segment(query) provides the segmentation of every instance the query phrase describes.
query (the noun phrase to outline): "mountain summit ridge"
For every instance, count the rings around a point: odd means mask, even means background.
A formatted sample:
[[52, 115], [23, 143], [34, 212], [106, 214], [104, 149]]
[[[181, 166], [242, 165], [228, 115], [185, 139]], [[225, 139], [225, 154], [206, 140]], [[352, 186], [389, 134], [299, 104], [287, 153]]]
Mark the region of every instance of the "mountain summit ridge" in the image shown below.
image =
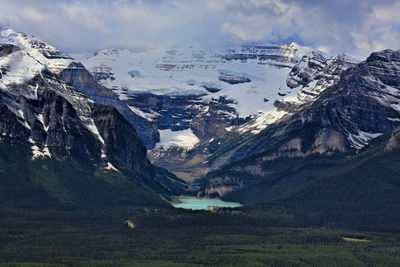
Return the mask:
[[[35, 166], [41, 162], [45, 162], [43, 166], [60, 166], [70, 161], [75, 162], [79, 167], [71, 171], [78, 172], [77, 177], [83, 176], [81, 182], [102, 184], [103, 182], [92, 177], [101, 176], [118, 176], [125, 177], [127, 185], [133, 192], [137, 189], [142, 192], [148, 190], [148, 194], [160, 194], [167, 197], [171, 192], [167, 184], [176, 178], [164, 171], [161, 176], [159, 168], [155, 168], [148, 160], [146, 150], [133, 127], [115, 108], [97, 103], [74, 87], [67, 79], [63, 79], [63, 73], [71, 68], [84, 72], [84, 67], [66, 54], [37, 40], [32, 36], [7, 30], [1, 33], [2, 37], [7, 36], [5, 44], [0, 44], [0, 71], [0, 98], [2, 113], [0, 124], [1, 140], [4, 146], [10, 145], [20, 147], [24, 155], [17, 164], [24, 164], [32, 169], [25, 174], [32, 182], [43, 185], [42, 189], [56, 199], [60, 200], [50, 183], [51, 178], [57, 185], [58, 190], [65, 192], [61, 195], [64, 202], [78, 203], [76, 192], [68, 193], [69, 189], [61, 181], [67, 179], [65, 171], [53, 173], [43, 181]], [[88, 174], [79, 173], [80, 168], [87, 168]], [[93, 81], [91, 85], [100, 89], [104, 89]], [[179, 181], [174, 187], [171, 182], [172, 188], [178, 188]], [[25, 157], [29, 150], [31, 157]], [[92, 190], [85, 186], [82, 190]], [[91, 76], [87, 71], [89, 82]], [[13, 177], [2, 177], [6, 180]], [[95, 179], [89, 182], [85, 179]], [[126, 191], [123, 195], [127, 198]]]

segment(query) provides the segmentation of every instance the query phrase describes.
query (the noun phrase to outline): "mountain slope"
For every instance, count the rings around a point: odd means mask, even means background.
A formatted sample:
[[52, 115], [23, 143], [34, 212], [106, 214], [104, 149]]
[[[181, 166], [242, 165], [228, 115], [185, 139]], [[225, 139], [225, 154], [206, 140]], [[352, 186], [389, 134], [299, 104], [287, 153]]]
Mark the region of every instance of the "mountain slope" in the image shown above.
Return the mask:
[[[3, 148], [3, 169], [8, 170], [1, 173], [1, 178], [6, 199], [14, 191], [18, 192], [24, 186], [33, 190], [26, 199], [20, 199], [29, 202], [31, 197], [38, 195], [46, 196], [58, 202], [66, 204], [88, 204], [95, 200], [103, 199], [102, 202], [116, 203], [120, 198], [129, 203], [134, 192], [139, 192], [139, 198], [148, 199], [155, 203], [161, 203], [156, 193], [168, 196], [172, 191], [158, 182], [175, 178], [171, 176], [162, 176], [149, 162], [146, 155], [146, 149], [141, 142], [132, 126], [113, 108], [96, 103], [69, 85], [57, 75], [48, 70], [48, 66], [42, 63], [28, 52], [14, 45], [0, 44], [2, 53], [0, 59], [0, 105], [2, 112], [0, 124], [1, 140]], [[10, 169], [7, 149], [20, 156]], [[182, 182], [180, 187], [174, 187], [173, 192], [186, 186]], [[26, 183], [20, 184], [15, 182], [22, 179]], [[25, 175], [20, 170], [26, 170]]]
[[281, 202], [318, 219], [338, 224], [347, 222], [356, 226], [356, 220], [363, 220], [369, 225], [386, 223], [398, 227], [399, 201], [397, 192], [399, 186], [397, 161], [399, 156], [398, 131], [400, 124], [400, 111], [398, 107], [400, 99], [400, 59], [400, 51], [385, 50], [370, 55], [367, 60], [345, 70], [336, 84], [325, 89], [311, 105], [304, 105], [290, 117], [268, 127], [252, 137], [239, 136], [230, 140], [221, 149], [216, 151], [214, 161], [218, 162], [219, 158], [227, 158], [230, 163], [218, 170], [209, 174], [203, 184], [203, 194], [248, 202]]
[[396, 84], [396, 80], [399, 75], [400, 65], [398, 58], [399, 52], [386, 50], [371, 55], [368, 59], [341, 72], [340, 78], [337, 82], [321, 91], [313, 101], [302, 104], [295, 109], [293, 113], [280, 121], [267, 127], [257, 135], [248, 134], [234, 135], [211, 156], [210, 162], [229, 156], [230, 162], [266, 151], [277, 156], [286, 154], [290, 152], [293, 156], [304, 156], [304, 153], [316, 152], [321, 153], [331, 150], [346, 151], [359, 149], [367, 145], [370, 140], [388, 132], [395, 130], [399, 125], [399, 112], [398, 108], [400, 87]]
[[52, 158], [42, 157], [32, 160], [31, 144], [23, 140], [7, 137], [2, 137], [0, 145], [0, 199], [3, 210], [12, 207], [19, 210], [29, 209], [30, 210], [76, 208], [89, 207], [93, 210], [119, 206], [152, 206], [169, 207], [166, 203], [137, 177], [126, 170], [115, 171], [107, 166], [100, 166], [96, 164], [92, 160], [73, 157], [55, 158], [61, 155], [52, 152]]
[[211, 179], [204, 187], [205, 191], [209, 196], [222, 195], [224, 199], [239, 201], [243, 203], [256, 203], [252, 206], [260, 215], [267, 210], [264, 206], [279, 204], [291, 211], [302, 216], [312, 224], [336, 227], [358, 228], [360, 229], [396, 231], [400, 229], [400, 200], [398, 192], [400, 185], [398, 160], [400, 159], [399, 132], [388, 134], [373, 141], [369, 147], [362, 150], [357, 154], [349, 154], [335, 153], [330, 155], [322, 154], [315, 154], [304, 157], [282, 157], [271, 160], [263, 160], [269, 156], [260, 154], [234, 163], [212, 174]]
[[[208, 171], [207, 158], [221, 143], [223, 136], [234, 128], [242, 125], [261, 112], [271, 111], [268, 123], [272, 123], [286, 113], [277, 111], [274, 102], [296, 94], [300, 88], [289, 88], [285, 82], [292, 67], [312, 49], [292, 43], [290, 44], [262, 46], [248, 45], [230, 48], [187, 46], [178, 46], [167, 49], [151, 50], [141, 53], [134, 53], [127, 50], [117, 49], [101, 50], [92, 57], [80, 59], [100, 83], [119, 95], [120, 104], [124, 105], [147, 121], [147, 124], [137, 122], [133, 124], [139, 132], [143, 131], [148, 135], [144, 141], [149, 150], [149, 156], [152, 162], [168, 169], [182, 178], [189, 180], [200, 177]], [[151, 141], [147, 138], [155, 135], [149, 133], [155, 133], [161, 135]]]
[[0, 30], [0, 43], [16, 46], [25, 51], [33, 58], [48, 69], [53, 73], [58, 75], [70, 85], [82, 92], [95, 102], [106, 105], [115, 107], [138, 131], [139, 137], [146, 143], [150, 140], [158, 140], [158, 136], [157, 132], [148, 131], [148, 122], [124, 105], [121, 105], [116, 94], [110, 90], [100, 85], [88, 71], [84, 67], [81, 63], [69, 55], [42, 41], [34, 36], [20, 32], [16, 32], [11, 29]]

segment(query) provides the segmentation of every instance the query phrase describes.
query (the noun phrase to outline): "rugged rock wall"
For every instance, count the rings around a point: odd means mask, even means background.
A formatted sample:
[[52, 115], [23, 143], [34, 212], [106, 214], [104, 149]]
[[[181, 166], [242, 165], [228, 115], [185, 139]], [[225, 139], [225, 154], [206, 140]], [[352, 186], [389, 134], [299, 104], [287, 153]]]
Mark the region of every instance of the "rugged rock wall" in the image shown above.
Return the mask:
[[[104, 171], [111, 170], [121, 174], [125, 174], [135, 183], [150, 187], [155, 191], [167, 195], [171, 193], [165, 185], [176, 177], [166, 175], [160, 176], [156, 171], [147, 158], [147, 151], [133, 127], [115, 108], [96, 103], [66, 82], [59, 75], [54, 73], [24, 50], [11, 49], [15, 52], [0, 57], [0, 67], [6, 70], [0, 79], [0, 107], [2, 111], [0, 118], [0, 133], [4, 140], [12, 140], [16, 138], [31, 150], [31, 157], [29, 162], [48, 159], [60, 162], [70, 159], [80, 162], [80, 164]], [[96, 92], [98, 84], [91, 79], [91, 75], [83, 70], [76, 64], [71, 64], [70, 74], [76, 74], [75, 85]], [[19, 67], [18, 62], [23, 62], [23, 68]], [[185, 183], [180, 182], [183, 188]], [[68, 80], [68, 75], [63, 77]]]
[[[219, 158], [223, 158], [229, 155], [230, 164], [223, 170], [224, 176], [217, 175], [211, 179], [204, 192], [228, 192], [242, 188], [246, 176], [241, 170], [240, 175], [234, 174], [235, 162], [249, 161], [244, 166], [251, 164], [262, 165], [266, 162], [282, 158], [308, 157], [314, 154], [330, 154], [340, 152], [346, 152], [352, 154], [368, 145], [371, 140], [381, 135], [388, 134], [399, 129], [400, 125], [400, 51], [385, 50], [373, 54], [365, 61], [348, 68], [342, 72], [337, 83], [327, 88], [321, 92], [311, 105], [304, 105], [289, 118], [274, 124], [268, 127], [255, 136], [245, 137], [239, 137], [232, 139], [224, 146], [217, 150], [211, 160], [214, 165], [219, 162]], [[218, 190], [219, 187], [226, 189], [228, 184], [231, 190]], [[388, 147], [397, 142], [394, 140], [388, 143]], [[264, 173], [260, 177], [268, 175]], [[245, 170], [242, 163], [241, 168]]]

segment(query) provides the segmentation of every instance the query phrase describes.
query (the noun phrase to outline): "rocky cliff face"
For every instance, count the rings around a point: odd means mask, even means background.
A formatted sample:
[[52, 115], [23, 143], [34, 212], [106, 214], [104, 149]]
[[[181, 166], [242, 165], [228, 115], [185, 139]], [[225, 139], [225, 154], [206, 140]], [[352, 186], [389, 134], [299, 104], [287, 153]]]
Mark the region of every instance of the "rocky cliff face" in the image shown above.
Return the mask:
[[353, 148], [360, 149], [365, 146], [368, 142], [372, 138], [392, 131], [400, 126], [399, 120], [400, 88], [400, 62], [399, 58], [400, 54], [398, 51], [385, 50], [370, 55], [367, 60], [343, 72], [338, 83], [321, 93], [318, 100], [309, 108], [305, 108], [301, 115], [302, 119], [309, 121], [315, 121], [327, 127], [331, 127], [343, 133], [347, 138]]
[[138, 131], [140, 139], [148, 146], [152, 147], [158, 139], [158, 133], [149, 122], [135, 113], [125, 105], [120, 102], [118, 96], [112, 91], [99, 84], [80, 62], [64, 52], [58, 50], [50, 45], [43, 42], [34, 36], [14, 31], [9, 28], [0, 32], [0, 43], [2, 43], [4, 53], [9, 53], [9, 46], [18, 49], [22, 49], [28, 53], [36, 60], [55, 74], [59, 75], [63, 79], [70, 85], [82, 92], [97, 103], [115, 107]]
[[4, 57], [10, 54], [19, 50], [20, 50], [19, 47], [16, 46], [11, 44], [1, 44], [0, 47], [0, 56], [3, 57]]
[[[133, 155], [138, 155], [136, 164], [129, 164], [131, 170], [145, 170], [150, 165], [145, 156], [146, 150], [139, 140], [133, 128], [112, 108], [96, 104], [84, 95], [68, 85], [56, 75], [47, 70], [44, 66], [32, 66], [32, 78], [28, 77], [24, 83], [10, 83], [2, 89], [2, 101], [3, 109], [9, 109], [4, 113], [12, 116], [4, 116], [2, 135], [23, 137], [32, 144], [33, 159], [39, 156], [47, 156], [51, 157], [53, 148], [55, 152], [63, 150], [74, 157], [83, 158], [95, 157], [107, 159], [107, 150], [111, 151], [127, 163]], [[115, 131], [113, 142], [106, 143], [104, 137], [110, 135], [99, 134], [103, 131]], [[123, 146], [114, 141], [129, 138], [131, 141]], [[9, 76], [17, 74], [11, 71], [0, 79], [4, 82]], [[27, 61], [35, 62], [27, 53], [21, 55]], [[151, 173], [140, 172], [144, 176], [150, 177]], [[18, 127], [9, 124], [14, 119]], [[115, 153], [119, 149], [125, 149], [124, 153]], [[2, 67], [9, 68], [6, 64]], [[103, 123], [107, 126], [100, 127]], [[38, 72], [33, 71], [36, 67]]]
[[[230, 133], [225, 135], [223, 138], [225, 144], [215, 150], [207, 159], [210, 169], [214, 170], [231, 161], [235, 161], [260, 152], [272, 149], [276, 149], [277, 144], [281, 143], [282, 147], [278, 151], [272, 158], [288, 155], [293, 156], [304, 156], [305, 145], [298, 146], [295, 151], [284, 147], [288, 147], [285, 142], [291, 143], [288, 138], [292, 135], [286, 134], [298, 131], [302, 131], [303, 123], [290, 119], [301, 112], [305, 108], [310, 107], [319, 97], [322, 92], [328, 88], [338, 83], [343, 72], [347, 69], [355, 65], [356, 60], [350, 58], [344, 55], [339, 55], [330, 59], [326, 59], [315, 52], [311, 52], [306, 55], [292, 68], [287, 77], [285, 86], [281, 86], [280, 90], [282, 97], [274, 101], [274, 110], [267, 112], [261, 114], [241, 125], [232, 129]], [[315, 133], [315, 143], [313, 148], [309, 148], [308, 154], [318, 150], [320, 153], [335, 149], [342, 151], [348, 150], [348, 146], [343, 133], [337, 132], [334, 133], [327, 128], [322, 130], [318, 128]], [[315, 128], [311, 123], [308, 127]], [[337, 144], [332, 144], [334, 139]], [[261, 131], [265, 133], [260, 135]], [[325, 137], [329, 139], [324, 141]]]
[[[113, 171], [122, 175], [123, 173], [158, 192], [168, 194], [169, 189], [158, 183], [165, 178], [159, 177], [156, 171], [147, 158], [147, 151], [130, 123], [114, 108], [96, 103], [73, 87], [57, 74], [50, 71], [47, 65], [42, 63], [33, 55], [15, 45], [7, 44], [0, 58], [0, 67], [2, 71], [0, 79], [0, 107], [2, 111], [0, 126], [0, 133], [4, 142], [18, 140], [30, 148], [31, 152], [31, 161], [45, 160], [64, 161], [69, 158], [78, 161], [85, 165], [98, 168], [106, 172]], [[86, 81], [84, 76], [90, 81], [91, 74], [82, 70], [82, 66], [76, 63], [70, 63], [68, 68], [63, 75], [64, 79], [68, 80], [67, 72], [72, 75], [78, 73], [78, 79], [73, 79], [75, 85], [81, 89], [85, 88], [90, 91], [96, 86], [101, 89], [94, 81], [91, 88], [84, 86], [91, 83]], [[71, 60], [62, 53], [44, 53], [48, 59], [56, 59]]]
[[355, 65], [357, 61], [343, 54], [330, 59], [326, 59], [320, 55], [313, 52], [308, 55], [303, 57], [299, 64], [296, 65], [291, 71], [286, 82], [287, 86], [291, 88], [301, 88], [295, 99], [303, 104], [311, 101], [318, 97], [318, 96], [322, 91], [338, 82], [343, 71]]
[[[94, 57], [82, 60], [90, 72], [80, 63], [67, 55], [31, 36], [6, 30], [1, 33], [2, 40], [12, 44], [3, 47], [3, 54], [17, 55], [19, 45], [43, 65], [61, 77], [69, 85], [78, 89], [97, 102], [115, 107], [136, 130], [138, 136], [150, 150], [148, 154], [152, 162], [165, 167], [184, 178], [190, 180], [197, 178], [228, 163], [265, 151], [271, 151], [270, 159], [285, 156], [307, 156], [313, 153], [329, 153], [333, 151], [348, 151], [364, 147], [372, 139], [397, 126], [395, 93], [391, 93], [393, 80], [382, 74], [391, 70], [395, 76], [396, 65], [394, 57], [375, 54], [364, 63], [356, 65], [356, 61], [344, 55], [328, 59], [309, 49], [294, 44], [263, 46], [244, 46], [231, 49], [208, 49], [196, 47], [175, 47], [170, 49], [136, 54], [126, 50], [115, 49], [99, 51]], [[380, 87], [373, 98], [361, 91], [357, 101], [349, 100], [364, 84], [369, 88]], [[11, 73], [4, 79], [23, 81], [25, 73], [20, 77], [13, 77], [13, 69], [19, 66], [2, 67], [2, 74]], [[344, 77], [382, 77], [375, 82], [361, 78], [356, 82]], [[356, 68], [360, 69], [362, 64], [367, 64], [368, 73], [349, 73]], [[307, 126], [312, 134], [302, 137]], [[386, 100], [390, 105], [380, 105]], [[385, 65], [376, 63], [385, 60]], [[374, 109], [366, 110], [372, 104]], [[127, 155], [122, 150], [119, 155]]]
[[[106, 50], [98, 52], [93, 58], [83, 60], [100, 83], [112, 89], [119, 99], [120, 110], [129, 110], [141, 118], [130, 123], [145, 137], [141, 137], [150, 149], [149, 156], [152, 162], [167, 168], [183, 178], [190, 180], [203, 176], [209, 171], [217, 169], [223, 165], [264, 151], [278, 149], [266, 158], [271, 159], [288, 155], [292, 157], [309, 155], [313, 153], [330, 153], [334, 151], [348, 151], [361, 148], [385, 131], [377, 127], [365, 126], [353, 128], [348, 121], [343, 127], [342, 117], [348, 117], [352, 114], [328, 115], [323, 111], [309, 111], [327, 99], [327, 89], [337, 85], [346, 71], [356, 66], [357, 61], [342, 54], [328, 59], [317, 53], [292, 44], [282, 46], [246, 46], [228, 51], [220, 51], [212, 55], [207, 51], [192, 47], [188, 50], [179, 47], [164, 51], [153, 51], [144, 55], [132, 53], [126, 50]], [[242, 103], [259, 107], [262, 113], [249, 112], [243, 113]], [[304, 127], [312, 128], [310, 136], [298, 139], [295, 133], [303, 131]], [[261, 84], [270, 86], [267, 91], [261, 90]], [[249, 97], [253, 91], [257, 98], [255, 102]], [[238, 90], [246, 91], [243, 95], [236, 94]], [[380, 120], [374, 124], [386, 125]], [[361, 121], [354, 117], [357, 126]], [[325, 93], [324, 100], [318, 100]], [[255, 69], [254, 64], [262, 67]], [[338, 107], [333, 112], [340, 112]], [[395, 123], [388, 128], [393, 129]], [[279, 126], [273, 126], [277, 121]]]
[[[195, 47], [197, 46], [178, 47], [141, 53], [133, 53], [127, 50], [113, 49], [99, 51], [93, 57], [80, 59], [98, 82], [118, 95], [120, 111], [125, 107], [142, 119], [131, 122], [150, 151], [149, 156], [153, 163], [164, 167], [186, 179], [193, 179], [202, 175], [208, 170], [207, 157], [223, 143], [223, 137], [235, 128], [244, 124], [262, 111], [274, 109], [274, 100], [282, 98], [280, 89], [285, 83], [289, 71], [310, 49], [292, 43], [284, 45], [258, 46], [243, 46], [230, 49]], [[274, 120], [280, 117], [275, 115]]]
[[[243, 187], [246, 175], [242, 173], [248, 168], [248, 175], [254, 175], [250, 169], [258, 168], [267, 162], [280, 158], [308, 157], [314, 154], [330, 154], [340, 152], [354, 153], [368, 145], [371, 140], [381, 135], [388, 134], [400, 128], [400, 112], [399, 108], [400, 90], [399, 82], [400, 72], [399, 51], [384, 50], [373, 54], [365, 61], [342, 70], [338, 81], [333, 85], [323, 90], [310, 105], [304, 104], [287, 119], [273, 124], [254, 136], [232, 139], [225, 147], [216, 152], [212, 162], [218, 163], [218, 158], [223, 158], [229, 156], [230, 164], [225, 170], [223, 176], [218, 175], [211, 179], [204, 192], [212, 195], [217, 192], [220, 196]], [[235, 161], [240, 162], [244, 161], [249, 163], [242, 164], [240, 177], [233, 173], [235, 169]], [[263, 173], [258, 175], [267, 176], [267, 170], [264, 169]], [[225, 190], [218, 190], [219, 186]], [[292, 79], [290, 84], [295, 84]], [[230, 185], [228, 191], [226, 185]]]
[[158, 138], [158, 133], [152, 124], [148, 122], [145, 118], [140, 117], [127, 106], [122, 104], [117, 95], [112, 91], [99, 84], [92, 75], [85, 68], [80, 62], [72, 62], [68, 67], [62, 70], [59, 74], [62, 79], [88, 96], [93, 100], [98, 103], [114, 107], [126, 118], [137, 131], [140, 139], [146, 144], [153, 147]]
[[148, 152], [150, 158], [154, 164], [171, 170], [182, 178], [190, 181], [206, 172], [208, 167], [205, 162], [208, 155], [214, 151], [221, 143], [220, 138], [229, 131], [227, 129], [240, 124], [246, 120], [237, 117], [233, 108], [227, 105], [232, 102], [223, 98], [205, 103], [198, 97], [192, 97], [183, 96], [179, 97], [174, 97], [165, 104], [166, 97], [160, 97], [162, 100], [161, 109], [150, 107], [154, 110], [161, 116], [157, 122], [161, 135], [161, 142], [157, 144], [156, 148]]
[[301, 59], [291, 70], [288, 74], [285, 85], [280, 88], [279, 93], [281, 97], [277, 99], [273, 102], [274, 109], [256, 116], [254, 119], [234, 130], [242, 134], [256, 134], [271, 124], [280, 119], [286, 119], [301, 109], [302, 105], [310, 105], [318, 98], [320, 93], [329, 87], [336, 84], [338, 82], [343, 71], [350, 67], [355, 65], [357, 61], [343, 54], [332, 58], [327, 59], [315, 52], [310, 52]]

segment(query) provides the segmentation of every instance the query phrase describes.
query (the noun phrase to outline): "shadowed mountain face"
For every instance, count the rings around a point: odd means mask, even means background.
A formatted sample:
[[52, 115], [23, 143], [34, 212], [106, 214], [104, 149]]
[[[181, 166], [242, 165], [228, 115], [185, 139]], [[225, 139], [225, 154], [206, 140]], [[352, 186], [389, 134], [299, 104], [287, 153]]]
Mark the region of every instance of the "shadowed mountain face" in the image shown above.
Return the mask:
[[396, 192], [399, 186], [397, 161], [400, 154], [398, 144], [400, 120], [400, 59], [400, 52], [386, 50], [373, 54], [365, 61], [343, 71], [337, 83], [325, 89], [311, 105], [302, 105], [300, 109], [287, 119], [271, 125], [256, 135], [248, 137], [242, 136], [230, 139], [214, 156], [213, 161], [218, 162], [219, 158], [228, 158], [228, 163], [219, 170], [209, 173], [206, 179], [198, 182], [203, 183], [202, 195], [215, 196], [251, 203], [264, 202], [280, 202], [295, 208], [306, 214], [314, 213], [316, 218], [334, 223], [341, 221], [345, 226], [348, 219], [349, 224], [356, 224], [355, 219], [378, 225], [384, 221], [393, 226], [399, 224], [398, 216], [400, 200]]
[[119, 100], [117, 95], [112, 91], [100, 85], [81, 63], [77, 62], [72, 62], [68, 67], [62, 70], [58, 75], [69, 84], [85, 94], [98, 103], [114, 107], [124, 116], [137, 131], [140, 138], [145, 144], [153, 145], [159, 139], [158, 134], [153, 125], [146, 120], [135, 113], [127, 106], [122, 104]]
[[392, 132], [400, 126], [400, 87], [396, 80], [400, 75], [400, 63], [398, 59], [399, 53], [388, 50], [377, 53], [374, 53], [366, 60], [342, 72], [337, 82], [319, 93], [317, 98], [313, 102], [300, 105], [292, 114], [285, 119], [271, 125], [256, 135], [249, 135], [235, 136], [213, 154], [214, 159], [230, 153], [229, 161], [234, 161], [260, 153], [268, 151], [283, 156], [285, 150], [294, 155], [315, 152], [322, 153], [328, 151], [347, 151], [360, 149], [366, 146], [370, 140], [383, 134]]
[[263, 205], [274, 204], [280, 204], [296, 213], [306, 216], [311, 222], [323, 225], [330, 225], [336, 227], [352, 227], [372, 230], [383, 229], [398, 231], [400, 224], [399, 218], [400, 212], [400, 199], [398, 193], [400, 182], [398, 174], [400, 170], [397, 163], [400, 159], [399, 132], [395, 132], [380, 137], [372, 141], [370, 145], [357, 153], [339, 153], [321, 154], [317, 153], [306, 156], [292, 156], [287, 153], [282, 157], [274, 157], [269, 153], [263, 153], [238, 161], [210, 174], [207, 181], [203, 181], [203, 192], [210, 197], [222, 196], [224, 200], [233, 200], [248, 204], [255, 203], [253, 207], [263, 213]]
[[[93, 57], [81, 59], [98, 82], [112, 90], [118, 96], [120, 104], [125, 106], [148, 122], [139, 124], [137, 120], [133, 125], [140, 132], [147, 133], [145, 138], [154, 137], [150, 132], [159, 134], [159, 138], [144, 142], [149, 149], [149, 158], [154, 163], [168, 169], [180, 177], [190, 181], [204, 176], [207, 172], [217, 169], [230, 161], [235, 149], [240, 149], [240, 144], [229, 141], [236, 140], [245, 140], [255, 136], [264, 129], [280, 120], [285, 120], [300, 110], [303, 105], [311, 105], [325, 89], [337, 83], [343, 71], [355, 64], [356, 60], [343, 55], [327, 59], [311, 49], [293, 43], [283, 45], [235, 47], [231, 49], [208, 48], [192, 46], [186, 47], [174, 47], [170, 49], [135, 53], [126, 50], [112, 49], [99, 51]], [[339, 137], [339, 142], [346, 142]]]
[[[0, 123], [2, 157], [0, 162], [3, 169], [0, 176], [6, 192], [4, 196], [6, 200], [14, 190], [27, 193], [26, 202], [37, 192], [56, 203], [72, 205], [95, 204], [94, 200], [112, 204], [120, 201], [128, 203], [141, 202], [133, 195], [138, 194], [138, 198], [142, 197], [157, 205], [163, 203], [155, 193], [167, 196], [180, 190], [186, 186], [172, 175], [155, 168], [147, 158], [147, 151], [132, 126], [115, 108], [96, 103], [67, 83], [56, 74], [49, 70], [49, 64], [43, 64], [40, 60], [40, 56], [33, 56], [25, 50], [10, 44], [3, 46], [0, 62], [1, 73], [0, 82], [0, 106], [1, 110]], [[43, 52], [44, 58], [51, 60], [60, 59], [57, 53], [50, 57], [48, 53]], [[14, 154], [20, 157], [15, 163], [10, 165], [10, 158], [14, 158]], [[18, 179], [25, 179], [26, 185], [18, 185]], [[13, 156], [6, 154], [9, 149]], [[63, 56], [61, 60], [71, 60]], [[176, 181], [175, 185], [170, 181]], [[16, 187], [21, 186], [21, 190]]]
[[[385, 50], [373, 54], [361, 63], [343, 55], [327, 59], [314, 52], [293, 44], [280, 46], [251, 46], [218, 54], [202, 51], [173, 49], [149, 56], [150, 61], [144, 61], [143, 55], [123, 50], [104, 50], [87, 60], [91, 73], [81, 64], [65, 54], [31, 36], [7, 31], [1, 34], [2, 41], [8, 41], [0, 47], [1, 130], [0, 173], [12, 172], [23, 181], [22, 170], [29, 173], [27, 186], [18, 191], [14, 182], [4, 175], [3, 184], [8, 196], [17, 189], [19, 195], [37, 195], [70, 205], [100, 201], [98, 194], [89, 193], [90, 188], [111, 189], [101, 202], [124, 203], [139, 201], [129, 198], [132, 194], [159, 204], [158, 193], [166, 197], [184, 192], [188, 185], [167, 171], [152, 165], [148, 159], [187, 180], [196, 180], [191, 189], [201, 188], [199, 196], [218, 197], [250, 203], [278, 202], [317, 220], [332, 220], [335, 224], [365, 218], [369, 225], [379, 222], [373, 217], [384, 217], [389, 224], [396, 228], [398, 213], [397, 181], [398, 131], [400, 124], [400, 52]], [[7, 150], [24, 159], [16, 172], [11, 169]], [[69, 179], [66, 166], [72, 166], [73, 178]], [[116, 200], [111, 200], [113, 194], [120, 194]], [[384, 207], [389, 202], [395, 210]]]
[[[98, 51], [94, 56], [80, 59], [96, 80], [104, 86], [110, 89], [118, 96], [120, 105], [124, 106], [143, 119], [132, 122], [149, 151], [149, 157], [152, 162], [166, 168], [186, 180], [191, 180], [203, 176], [209, 169], [207, 158], [224, 142], [224, 135], [247, 122], [261, 112], [275, 110], [274, 101], [299, 89], [291, 89], [285, 85], [287, 76], [293, 66], [312, 49], [291, 43], [289, 44], [265, 46], [241, 46], [230, 48], [187, 46], [180, 46], [157, 50], [151, 50], [144, 53], [136, 53], [122, 49], [110, 49]], [[273, 114], [273, 119], [279, 118], [278, 114]]]

